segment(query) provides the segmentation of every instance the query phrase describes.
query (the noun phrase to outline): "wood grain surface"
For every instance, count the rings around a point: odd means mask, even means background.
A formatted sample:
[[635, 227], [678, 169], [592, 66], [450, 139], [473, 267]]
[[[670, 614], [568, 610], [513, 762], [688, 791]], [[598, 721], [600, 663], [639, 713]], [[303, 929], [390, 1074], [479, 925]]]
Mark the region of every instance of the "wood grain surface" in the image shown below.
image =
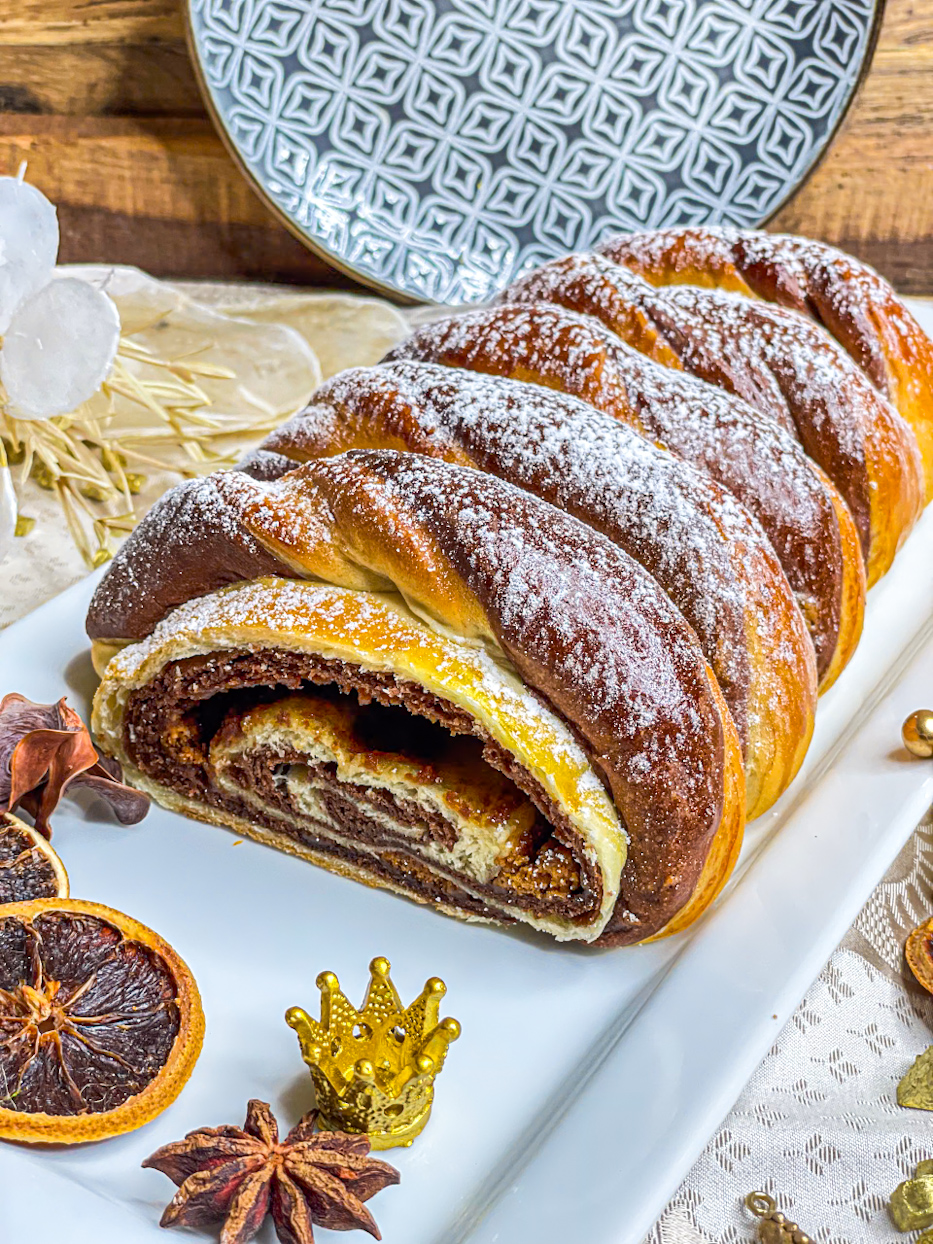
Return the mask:
[[[228, 156], [202, 105], [185, 44], [181, 0], [0, 0], [0, 172], [11, 172], [28, 159], [30, 178], [58, 204], [63, 236], [62, 260], [133, 263], [159, 275], [245, 278], [349, 286], [353, 284], [314, 257], [271, 216]], [[870, 260], [905, 292], [933, 293], [933, 0], [888, 0], [874, 61], [858, 96], [822, 164], [770, 226], [826, 239]]]

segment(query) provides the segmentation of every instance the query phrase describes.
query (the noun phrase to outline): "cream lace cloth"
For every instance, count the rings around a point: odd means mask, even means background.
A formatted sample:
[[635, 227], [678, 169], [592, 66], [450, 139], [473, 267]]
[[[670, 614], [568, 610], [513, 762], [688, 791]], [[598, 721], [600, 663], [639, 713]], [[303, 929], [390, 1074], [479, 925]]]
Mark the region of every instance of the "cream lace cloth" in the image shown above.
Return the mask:
[[[741, 1204], [746, 1193], [761, 1188], [774, 1195], [784, 1213], [821, 1244], [907, 1244], [908, 1237], [897, 1232], [887, 1215], [887, 1198], [899, 1182], [912, 1175], [918, 1160], [933, 1157], [933, 1113], [902, 1109], [896, 1105], [896, 1085], [915, 1057], [933, 1042], [933, 999], [915, 983], [904, 965], [902, 947], [909, 930], [933, 912], [933, 816], [928, 814], [864, 909], [679, 1190], [645, 1244], [729, 1244], [754, 1238], [754, 1221]], [[86, 570], [70, 540], [54, 499], [36, 488], [24, 508], [39, 521], [30, 537], [21, 541], [0, 572], [0, 627], [9, 624], [83, 577]], [[220, 301], [225, 290], [199, 287], [196, 294]]]
[[887, 1213], [887, 1199], [899, 1182], [912, 1176], [918, 1160], [933, 1157], [933, 1113], [901, 1108], [896, 1103], [896, 1085], [915, 1057], [933, 1043], [933, 998], [915, 983], [903, 961], [903, 945], [910, 929], [931, 915], [933, 880], [933, 815], [928, 814], [866, 905], [659, 1221], [646, 1244], [702, 1244], [750, 1240], [754, 1235], [753, 1220], [741, 1204], [746, 1193], [760, 1188], [773, 1194], [783, 1212], [820, 1244], [907, 1244], [912, 1238], [897, 1232]]

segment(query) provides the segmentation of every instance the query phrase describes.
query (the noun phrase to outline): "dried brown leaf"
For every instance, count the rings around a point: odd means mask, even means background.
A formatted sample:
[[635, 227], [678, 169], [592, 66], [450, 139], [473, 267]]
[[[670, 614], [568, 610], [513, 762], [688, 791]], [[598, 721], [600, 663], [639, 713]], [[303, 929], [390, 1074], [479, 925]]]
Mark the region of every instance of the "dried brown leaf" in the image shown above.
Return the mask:
[[9, 812], [21, 805], [34, 816], [37, 830], [50, 837], [49, 817], [69, 787], [86, 786], [105, 799], [123, 824], [135, 823], [144, 817], [149, 807], [149, 798], [123, 783], [119, 765], [100, 756], [93, 744], [87, 728], [77, 713], [67, 705], [64, 697], [54, 705], [37, 704], [16, 693], [9, 693], [0, 702], [0, 812]]

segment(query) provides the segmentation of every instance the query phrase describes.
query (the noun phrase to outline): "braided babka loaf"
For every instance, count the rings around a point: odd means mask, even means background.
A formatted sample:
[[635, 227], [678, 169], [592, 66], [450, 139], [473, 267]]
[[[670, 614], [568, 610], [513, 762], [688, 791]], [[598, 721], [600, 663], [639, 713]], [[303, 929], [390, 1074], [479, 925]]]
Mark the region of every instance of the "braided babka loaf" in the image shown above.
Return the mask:
[[615, 239], [600, 253], [557, 260], [515, 282], [497, 305], [425, 325], [377, 366], [342, 372], [235, 470], [184, 483], [164, 497], [125, 544], [93, 598], [87, 622], [102, 680], [93, 708], [97, 738], [133, 782], [169, 806], [469, 920], [527, 924], [557, 938], [618, 947], [685, 929], [719, 893], [738, 856], [745, 817], [759, 815], [788, 787], [810, 743], [816, 696], [837, 678], [859, 641], [867, 586], [888, 569], [933, 484], [933, 348], [878, 276], [824, 247], [732, 231], [685, 230]]
[[853, 514], [865, 556], [869, 586], [885, 573], [921, 511], [924, 494], [922, 461], [910, 426], [881, 395], [851, 358], [822, 328], [795, 312], [723, 291], [681, 286], [656, 287], [601, 254], [582, 254], [556, 260], [516, 281], [502, 296], [509, 303], [555, 302], [576, 312], [593, 315], [623, 340], [664, 365], [683, 369], [728, 391], [782, 424], [831, 478]]
[[244, 468], [267, 479], [282, 474], [299, 462], [363, 448], [402, 448], [475, 467], [522, 487], [601, 531], [650, 572], [692, 626], [721, 687], [744, 747], [748, 817], [760, 815], [788, 786], [804, 756], [812, 730], [816, 683], [813, 647], [782, 568], [762, 529], [732, 497], [701, 471], [640, 437], [636, 432], [578, 400], [537, 386], [419, 363], [396, 363], [344, 372], [323, 387], [303, 412], [272, 434]]
[[732, 718], [692, 628], [652, 577], [606, 536], [533, 495], [485, 473], [427, 456], [383, 450], [313, 460], [269, 482], [234, 470], [183, 484], [165, 496], [125, 544], [93, 598], [87, 624], [101, 665], [112, 653], [95, 701], [94, 724], [101, 746], [120, 760], [129, 779], [168, 806], [274, 844], [345, 875], [398, 891], [468, 919], [524, 922], [559, 937], [622, 946], [689, 925], [717, 894], [733, 866], [741, 840], [745, 801], [740, 742]]
[[602, 246], [601, 252], [657, 285], [680, 284], [724, 289], [778, 303], [812, 317], [833, 335], [913, 428], [924, 463], [927, 501], [933, 499], [933, 344], [891, 286], [873, 268], [826, 244], [799, 237], [731, 228], [691, 227], [617, 236]]
[[775, 549], [798, 600], [814, 644], [821, 687], [829, 687], [849, 659], [861, 634], [866, 584], [856, 528], [846, 505], [824, 473], [808, 458], [794, 438], [775, 421], [712, 386], [656, 364], [623, 343], [596, 320], [544, 303], [531, 306], [503, 306], [472, 312], [426, 325], [387, 356], [389, 360], [422, 360], [536, 383], [578, 397], [635, 429], [643, 437], [662, 444], [703, 469], [737, 498], [762, 526]]

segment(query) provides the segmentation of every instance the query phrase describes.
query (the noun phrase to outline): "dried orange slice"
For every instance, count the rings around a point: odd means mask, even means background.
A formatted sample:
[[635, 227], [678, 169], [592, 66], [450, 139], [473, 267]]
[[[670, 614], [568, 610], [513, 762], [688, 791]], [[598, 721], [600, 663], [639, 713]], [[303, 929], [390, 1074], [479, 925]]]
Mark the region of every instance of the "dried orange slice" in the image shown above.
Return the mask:
[[933, 994], [933, 916], [924, 923], [915, 928], [908, 937], [905, 947], [905, 955], [912, 972], [920, 984]]
[[69, 893], [68, 877], [60, 859], [48, 840], [33, 828], [12, 815], [0, 815], [0, 905], [46, 897], [66, 898]]
[[201, 1049], [205, 1021], [194, 976], [170, 945], [142, 924], [106, 906], [75, 899], [39, 899], [0, 908], [0, 1137], [29, 1142], [73, 1143], [100, 1139], [135, 1129], [155, 1117], [173, 1101], [189, 1078]]

